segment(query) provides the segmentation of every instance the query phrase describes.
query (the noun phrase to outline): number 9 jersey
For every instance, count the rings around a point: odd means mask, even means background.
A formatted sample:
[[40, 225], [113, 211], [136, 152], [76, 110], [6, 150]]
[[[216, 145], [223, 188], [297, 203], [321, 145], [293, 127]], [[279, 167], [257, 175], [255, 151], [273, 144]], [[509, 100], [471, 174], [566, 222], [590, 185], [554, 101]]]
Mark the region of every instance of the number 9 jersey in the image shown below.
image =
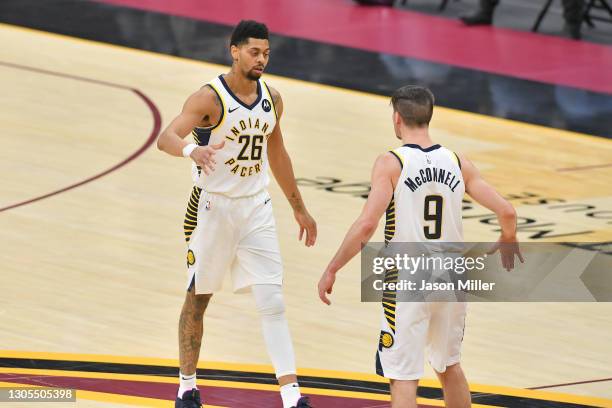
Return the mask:
[[235, 198], [254, 195], [264, 190], [269, 182], [267, 152], [267, 141], [276, 125], [277, 115], [269, 89], [263, 80], [257, 80], [257, 97], [251, 105], [247, 105], [234, 94], [221, 75], [207, 84], [216, 92], [221, 104], [221, 115], [217, 126], [205, 128], [195, 127], [192, 133], [196, 143], [201, 146], [225, 142], [224, 148], [216, 151], [215, 159], [217, 163], [214, 171], [207, 175], [196, 165], [192, 163], [192, 176], [194, 184], [207, 192], [216, 193]]
[[465, 190], [460, 161], [455, 153], [438, 144], [423, 149], [415, 144], [407, 144], [389, 152], [397, 157], [402, 167], [401, 174], [386, 214], [385, 242], [425, 242], [429, 241], [446, 242], [463, 242], [462, 213], [462, 202]]

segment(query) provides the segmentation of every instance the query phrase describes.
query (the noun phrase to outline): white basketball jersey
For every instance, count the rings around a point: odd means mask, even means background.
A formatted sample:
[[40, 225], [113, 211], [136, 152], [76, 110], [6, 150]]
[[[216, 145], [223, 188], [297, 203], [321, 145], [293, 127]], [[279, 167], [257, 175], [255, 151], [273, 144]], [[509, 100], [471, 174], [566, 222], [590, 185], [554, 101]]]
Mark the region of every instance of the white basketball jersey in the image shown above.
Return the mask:
[[423, 148], [414, 144], [407, 144], [391, 151], [400, 161], [402, 168], [391, 202], [387, 210], [387, 220], [385, 230], [385, 242], [463, 242], [462, 213], [462, 204], [465, 188], [459, 160], [455, 153], [439, 145]]
[[247, 105], [235, 96], [223, 78], [220, 76], [207, 83], [218, 95], [222, 105], [221, 116], [217, 125], [213, 127], [203, 128], [196, 127], [192, 133], [197, 145], [217, 144], [225, 140], [224, 148], [216, 151], [215, 159], [217, 163], [213, 172], [207, 175], [193, 163], [192, 168], [192, 177], [195, 185], [209, 192], [222, 194], [231, 197], [241, 197], [253, 195], [265, 189], [269, 182], [267, 152], [267, 140], [276, 125], [277, 119], [276, 112], [270, 92], [266, 84], [261, 80], [257, 80], [257, 98], [251, 105]]

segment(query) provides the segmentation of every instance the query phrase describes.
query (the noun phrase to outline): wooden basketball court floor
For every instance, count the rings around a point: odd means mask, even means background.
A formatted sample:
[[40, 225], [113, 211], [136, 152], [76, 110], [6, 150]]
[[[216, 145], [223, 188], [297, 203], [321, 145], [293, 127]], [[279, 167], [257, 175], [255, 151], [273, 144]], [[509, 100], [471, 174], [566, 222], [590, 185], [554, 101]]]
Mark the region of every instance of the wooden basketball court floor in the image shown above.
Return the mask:
[[[184, 295], [185, 267], [182, 221], [190, 188], [189, 161], [169, 157], [150, 146], [158, 130], [179, 111], [186, 96], [227, 67], [180, 59], [0, 24], [0, 145], [0, 358], [10, 359], [177, 365], [177, 320]], [[356, 258], [339, 276], [329, 308], [318, 300], [315, 287], [319, 277], [347, 229], [362, 207], [372, 164], [378, 154], [395, 146], [388, 98], [268, 75], [267, 81], [282, 92], [285, 104], [283, 132], [306, 203], [319, 225], [319, 240], [314, 248], [304, 248], [297, 240], [298, 229], [276, 183], [270, 185], [285, 268], [285, 298], [301, 374], [377, 382], [373, 367], [379, 329], [379, 305], [359, 302], [359, 262]], [[612, 142], [600, 138], [437, 107], [431, 133], [441, 143], [468, 156], [481, 168], [486, 178], [515, 203], [520, 218], [522, 240], [559, 241], [612, 241]], [[470, 305], [463, 348], [463, 365], [475, 392], [522, 396], [539, 400], [612, 407], [612, 303], [488, 303]], [[251, 296], [231, 294], [228, 286], [215, 296], [207, 313], [200, 367], [271, 373]], [[78, 407], [171, 406], [167, 400], [101, 392], [81, 392]], [[465, 211], [467, 240], [496, 240], [495, 226], [486, 223], [487, 211], [474, 205]], [[21, 375], [49, 375], [49, 369], [1, 366], [0, 385], [17, 384]], [[427, 366], [425, 386], [437, 387], [434, 373]], [[150, 377], [159, 382], [173, 387], [175, 377]], [[122, 374], [88, 374], [89, 378], [120, 378]], [[441, 401], [422, 399], [421, 403], [441, 407]], [[274, 385], [248, 385], [258, 389], [276, 390]], [[333, 395], [332, 391], [307, 389], [318, 395]], [[78, 367], [60, 371], [70, 378]], [[203, 385], [216, 386], [213, 380], [200, 380]], [[389, 397], [377, 394], [379, 403]]]

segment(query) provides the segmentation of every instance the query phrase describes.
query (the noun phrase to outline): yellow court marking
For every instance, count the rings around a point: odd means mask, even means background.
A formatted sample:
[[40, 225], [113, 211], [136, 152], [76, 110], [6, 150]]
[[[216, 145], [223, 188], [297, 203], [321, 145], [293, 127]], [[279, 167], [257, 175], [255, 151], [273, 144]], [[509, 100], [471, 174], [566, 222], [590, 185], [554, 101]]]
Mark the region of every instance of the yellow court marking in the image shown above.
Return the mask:
[[[598, 406], [612, 406], [612, 400], [603, 398], [580, 396], [569, 394], [536, 390], [523, 389], [501, 386], [477, 384], [470, 384], [470, 391], [475, 392], [530, 398], [549, 401], [576, 403]], [[85, 354], [9, 351], [0, 351], [0, 358], [31, 358], [55, 360], [82, 361], [133, 364], [158, 365], [177, 365], [177, 360], [167, 359], [136, 357], [105, 356]], [[84, 372], [69, 370], [55, 370], [0, 367], [0, 373], [5, 373], [109, 379], [166, 383], [175, 383], [176, 379], [168, 377], [161, 377], [153, 375]], [[387, 381], [379, 376], [367, 374], [317, 369], [299, 369], [299, 375], [314, 376], [386, 383]], [[383, 401], [389, 401], [389, 396], [375, 393], [352, 391], [332, 390], [303, 387], [304, 392], [315, 395], [324, 395], [351, 398], [367, 398]], [[233, 381], [213, 380], [197, 380], [198, 384], [205, 386], [272, 391], [278, 391], [278, 385], [249, 383]], [[271, 366], [227, 363], [199, 363], [199, 368], [218, 369], [225, 369], [237, 371], [253, 371], [270, 374], [274, 373]], [[437, 380], [429, 379], [423, 379], [418, 383], [422, 386], [440, 388], [440, 384]]]
[[[13, 374], [22, 374], [48, 376], [56, 376], [80, 378], [90, 378], [148, 382], [161, 383], [168, 383], [172, 384], [177, 382], [176, 378], [165, 377], [161, 377], [153, 375], [138, 375], [111, 373], [102, 373], [59, 370], [31, 369], [14, 368], [0, 368], [0, 373]], [[354, 391], [333, 390], [305, 387], [301, 387], [302, 391], [307, 394], [342, 397], [345, 398], [370, 399], [384, 401], [389, 401], [390, 399], [388, 395], [373, 393]], [[205, 380], [199, 379], [196, 383], [202, 386], [269, 391], [278, 392], [279, 386], [275, 384], [262, 384], [233, 381], [215, 380]]]
[[[122, 403], [132, 405], [158, 407], [167, 407], [170, 401], [151, 398], [135, 397], [123, 395], [89, 391], [77, 390], [77, 398], [106, 402]], [[323, 390], [302, 387], [301, 390], [304, 394], [316, 395], [335, 396], [349, 398], [355, 398], [370, 399], [380, 401], [390, 401], [390, 396], [386, 395], [339, 391], [329, 392], [322, 392]], [[418, 404], [424, 404], [443, 407], [445, 401], [422, 398], [417, 398]], [[47, 388], [43, 386], [32, 386], [20, 383], [0, 382], [0, 386]], [[236, 387], [234, 388], [250, 389], [271, 390], [267, 387]], [[491, 408], [496, 406], [477, 404], [471, 404], [475, 408]], [[198, 380], [198, 385], [211, 385], [206, 381], [202, 381]], [[219, 406], [205, 405], [204, 408], [225, 408]], [[367, 394], [365, 395], [352, 395], [354, 394]], [[227, 387], [227, 385], [223, 384], [221, 386]], [[255, 384], [246, 384], [250, 386]]]
[[[16, 358], [77, 361], [106, 363], [133, 364], [172, 366], [178, 367], [178, 360], [172, 359], [145, 357], [123, 356], [74, 353], [67, 353], [9, 350], [0, 350], [0, 358]], [[364, 373], [352, 373], [341, 371], [305, 368], [298, 368], [298, 374], [309, 376], [322, 376], [330, 378], [346, 379], [348, 374], [351, 379], [387, 383], [385, 379], [377, 375]], [[197, 367], [203, 369], [217, 369], [256, 372], [269, 374], [273, 373], [273, 369], [271, 365], [215, 362], [208, 361], [204, 362], [200, 361]]]

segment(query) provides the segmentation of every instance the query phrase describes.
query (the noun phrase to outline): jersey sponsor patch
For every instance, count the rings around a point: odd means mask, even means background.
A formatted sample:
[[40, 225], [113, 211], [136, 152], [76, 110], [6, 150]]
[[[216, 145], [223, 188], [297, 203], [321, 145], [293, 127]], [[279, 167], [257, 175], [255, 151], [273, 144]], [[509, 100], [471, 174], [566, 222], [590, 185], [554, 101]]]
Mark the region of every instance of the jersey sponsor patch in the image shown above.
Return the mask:
[[269, 112], [271, 109], [271, 104], [269, 100], [267, 99], [263, 99], [262, 104], [261, 103], [262, 108], [265, 112]]

